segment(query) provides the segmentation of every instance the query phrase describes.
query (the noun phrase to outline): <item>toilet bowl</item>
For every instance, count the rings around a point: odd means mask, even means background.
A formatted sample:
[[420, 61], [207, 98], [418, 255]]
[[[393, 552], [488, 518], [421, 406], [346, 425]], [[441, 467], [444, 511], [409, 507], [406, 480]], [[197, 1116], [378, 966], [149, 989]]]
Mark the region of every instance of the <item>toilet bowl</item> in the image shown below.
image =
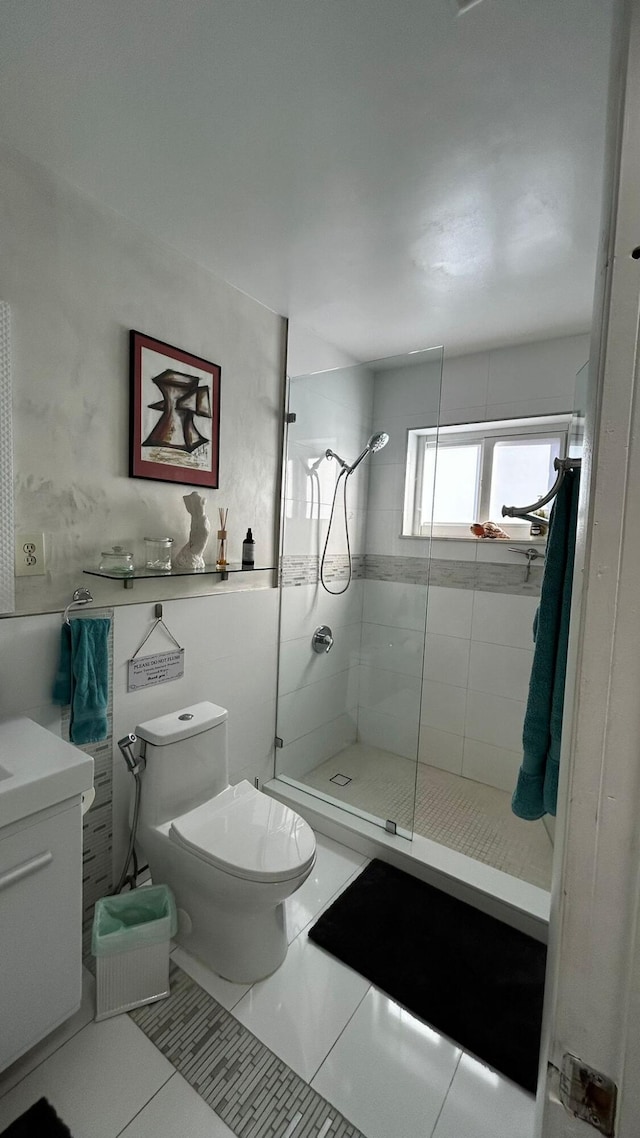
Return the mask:
[[169, 885], [175, 896], [180, 918], [177, 941], [220, 975], [235, 982], [251, 983], [272, 973], [285, 960], [287, 941], [284, 901], [308, 878], [316, 859], [316, 841], [310, 826], [294, 811], [261, 792], [245, 780], [233, 786], [228, 783], [227, 711], [213, 703], [202, 702], [136, 726], [146, 764], [143, 776], [138, 839], [155, 881]]

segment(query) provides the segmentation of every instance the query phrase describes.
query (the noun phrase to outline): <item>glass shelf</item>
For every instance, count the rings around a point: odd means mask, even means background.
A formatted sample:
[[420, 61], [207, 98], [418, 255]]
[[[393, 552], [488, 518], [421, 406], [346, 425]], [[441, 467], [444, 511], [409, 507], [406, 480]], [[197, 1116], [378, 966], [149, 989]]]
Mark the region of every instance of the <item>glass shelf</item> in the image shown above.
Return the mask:
[[253, 573], [263, 571], [273, 571], [274, 566], [255, 566], [251, 568], [244, 567], [237, 563], [229, 563], [224, 570], [214, 565], [207, 565], [202, 569], [176, 568], [166, 571], [153, 570], [145, 568], [137, 568], [131, 573], [120, 573], [97, 569], [84, 569], [83, 573], [114, 581], [120, 581], [126, 589], [132, 588], [135, 580], [168, 579], [187, 576], [192, 577], [213, 576], [217, 577], [222, 581], [226, 581], [230, 574], [241, 573]]

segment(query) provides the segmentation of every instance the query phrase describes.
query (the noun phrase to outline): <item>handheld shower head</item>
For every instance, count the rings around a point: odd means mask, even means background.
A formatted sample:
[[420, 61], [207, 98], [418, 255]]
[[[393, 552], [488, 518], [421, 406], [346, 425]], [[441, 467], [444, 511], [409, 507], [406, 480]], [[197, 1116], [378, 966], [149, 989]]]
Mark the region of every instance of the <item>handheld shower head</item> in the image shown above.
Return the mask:
[[367, 446], [370, 447], [373, 452], [377, 452], [385, 447], [389, 441], [389, 435], [385, 432], [381, 432], [371, 436], [368, 442]]
[[370, 452], [376, 452], [382, 449], [389, 441], [389, 435], [385, 432], [380, 432], [370, 436], [365, 448], [362, 452], [348, 469], [348, 474], [352, 473], [363, 460]]

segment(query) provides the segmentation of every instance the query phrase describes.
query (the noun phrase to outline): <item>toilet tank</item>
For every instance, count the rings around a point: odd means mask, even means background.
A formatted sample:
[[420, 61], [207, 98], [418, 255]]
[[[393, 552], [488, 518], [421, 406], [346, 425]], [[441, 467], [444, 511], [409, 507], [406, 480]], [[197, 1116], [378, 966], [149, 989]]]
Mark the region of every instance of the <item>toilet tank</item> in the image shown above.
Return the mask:
[[206, 700], [137, 725], [135, 731], [142, 743], [141, 752], [146, 760], [146, 767], [142, 777], [141, 819], [149, 825], [156, 825], [182, 814], [224, 790], [228, 785], [227, 710]]

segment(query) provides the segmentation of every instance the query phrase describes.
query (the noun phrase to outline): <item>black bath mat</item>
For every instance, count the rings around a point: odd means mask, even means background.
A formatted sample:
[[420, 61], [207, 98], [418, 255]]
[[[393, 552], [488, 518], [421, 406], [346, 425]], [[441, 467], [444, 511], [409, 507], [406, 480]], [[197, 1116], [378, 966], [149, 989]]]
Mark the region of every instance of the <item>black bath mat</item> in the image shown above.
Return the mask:
[[375, 984], [410, 1011], [529, 1091], [536, 1090], [542, 1014], [546, 949], [541, 943], [468, 905], [379, 860], [374, 860], [320, 918], [308, 935], [311, 939]]
[[56, 1112], [44, 1096], [18, 1118], [6, 1129], [0, 1134], [0, 1138], [72, 1138], [71, 1133], [67, 1127], [59, 1118]]

